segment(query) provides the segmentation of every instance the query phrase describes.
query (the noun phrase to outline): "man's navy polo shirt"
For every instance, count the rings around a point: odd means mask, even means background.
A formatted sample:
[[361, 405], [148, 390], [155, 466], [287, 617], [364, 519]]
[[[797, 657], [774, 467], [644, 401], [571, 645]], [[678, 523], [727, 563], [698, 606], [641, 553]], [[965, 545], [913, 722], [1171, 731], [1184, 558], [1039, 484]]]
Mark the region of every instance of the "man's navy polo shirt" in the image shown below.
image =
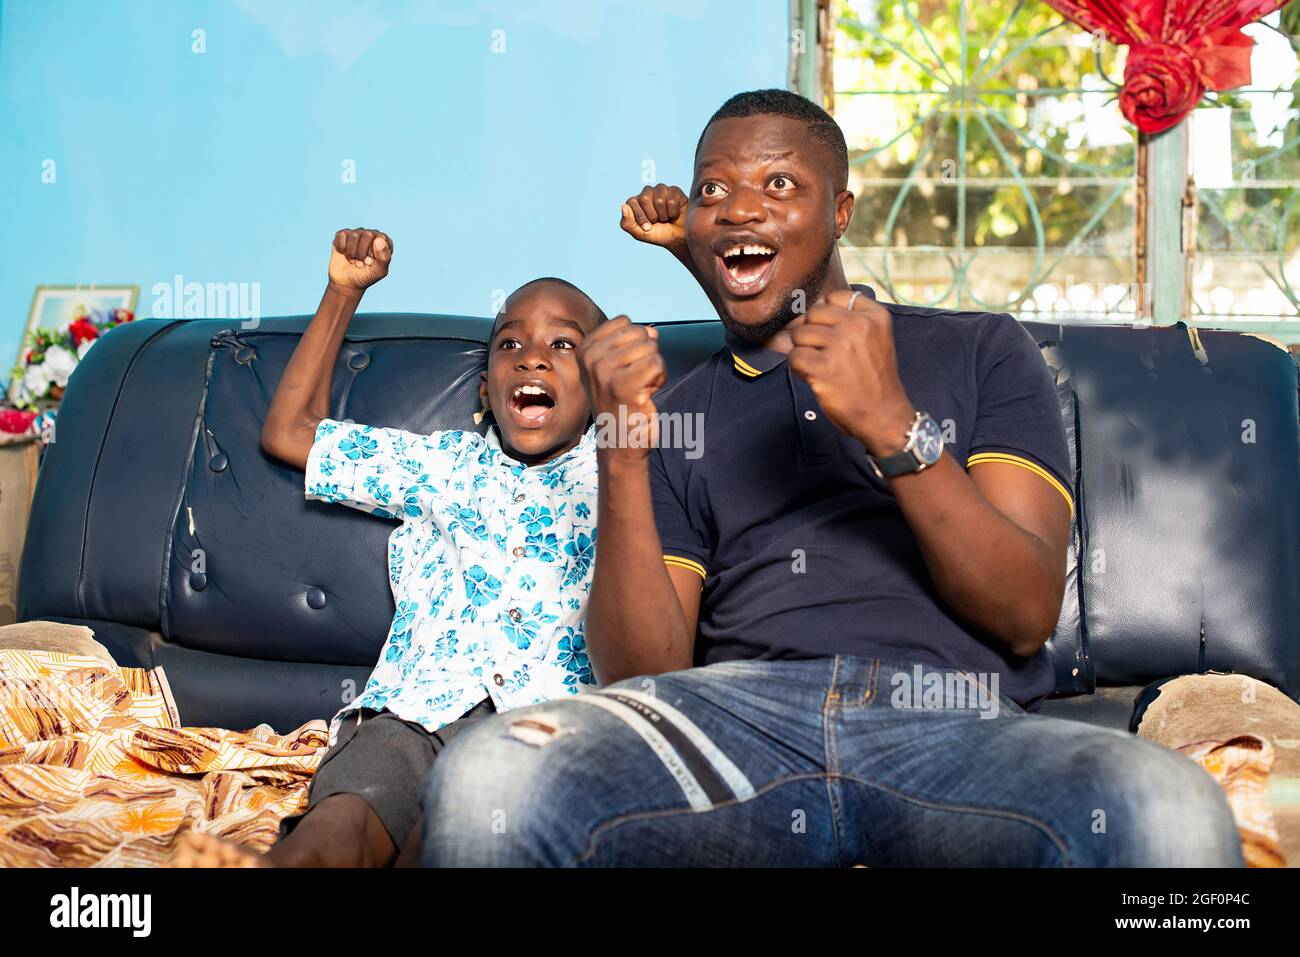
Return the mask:
[[[1001, 653], [954, 618], [939, 600], [916, 540], [887, 484], [870, 473], [862, 444], [840, 432], [823, 413], [810, 387], [790, 370], [785, 355], [727, 336], [727, 346], [656, 397], [658, 412], [704, 415], [702, 447], [654, 449], [650, 469], [657, 528], [667, 564], [692, 570], [704, 578], [695, 652], [697, 665], [736, 659], [814, 658], [839, 654], [908, 660], [999, 676], [999, 692], [1032, 709], [1054, 688], [1054, 676], [1043, 649], [1029, 659]], [[1009, 315], [961, 313], [881, 303], [891, 312], [900, 379], [910, 399], [945, 429], [945, 451], [967, 467], [983, 461], [1005, 462], [1028, 469], [1056, 489], [1073, 506], [1070, 461], [1053, 379], [1032, 336]]]

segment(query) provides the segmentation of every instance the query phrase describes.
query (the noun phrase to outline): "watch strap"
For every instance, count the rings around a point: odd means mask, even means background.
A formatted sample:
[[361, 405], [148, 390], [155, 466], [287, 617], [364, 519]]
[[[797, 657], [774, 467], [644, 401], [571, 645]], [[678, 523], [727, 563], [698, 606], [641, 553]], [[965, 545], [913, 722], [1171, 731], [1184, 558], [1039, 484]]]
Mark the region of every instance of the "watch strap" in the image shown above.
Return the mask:
[[868, 464], [879, 479], [889, 478], [924, 471], [929, 465], [916, 449], [916, 433], [922, 421], [928, 418], [927, 414], [918, 410], [908, 431], [904, 448], [900, 451], [888, 456], [878, 456], [867, 455]]
[[909, 447], [892, 455], [880, 457], [868, 455], [868, 461], [878, 478], [891, 478], [920, 471], [925, 467], [924, 463]]

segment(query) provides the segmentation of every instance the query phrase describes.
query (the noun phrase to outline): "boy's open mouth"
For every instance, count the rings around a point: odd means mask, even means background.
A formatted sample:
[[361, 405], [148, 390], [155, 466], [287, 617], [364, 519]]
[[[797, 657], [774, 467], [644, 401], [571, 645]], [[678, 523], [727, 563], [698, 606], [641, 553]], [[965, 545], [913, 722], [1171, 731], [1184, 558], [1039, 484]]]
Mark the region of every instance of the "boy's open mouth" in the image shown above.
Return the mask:
[[763, 290], [772, 274], [777, 255], [777, 250], [766, 244], [754, 242], [730, 242], [718, 249], [717, 254], [722, 267], [722, 276], [729, 291], [736, 296], [751, 296]]
[[516, 423], [522, 428], [535, 429], [543, 427], [553, 413], [555, 405], [555, 399], [549, 387], [540, 382], [518, 384], [511, 390], [509, 406]]

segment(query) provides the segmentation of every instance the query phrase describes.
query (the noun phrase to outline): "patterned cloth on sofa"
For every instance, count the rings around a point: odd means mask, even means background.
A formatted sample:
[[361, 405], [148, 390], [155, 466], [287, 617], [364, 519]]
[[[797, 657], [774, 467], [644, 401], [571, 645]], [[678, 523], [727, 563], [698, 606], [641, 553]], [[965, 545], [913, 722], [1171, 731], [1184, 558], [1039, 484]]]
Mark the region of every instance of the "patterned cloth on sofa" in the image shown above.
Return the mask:
[[92, 657], [37, 650], [0, 650], [0, 866], [155, 866], [169, 861], [178, 834], [197, 828], [263, 852], [277, 839], [280, 819], [305, 809], [308, 783], [327, 747], [327, 727], [317, 719], [283, 736], [264, 724], [247, 731], [182, 727], [163, 669], [121, 668]]

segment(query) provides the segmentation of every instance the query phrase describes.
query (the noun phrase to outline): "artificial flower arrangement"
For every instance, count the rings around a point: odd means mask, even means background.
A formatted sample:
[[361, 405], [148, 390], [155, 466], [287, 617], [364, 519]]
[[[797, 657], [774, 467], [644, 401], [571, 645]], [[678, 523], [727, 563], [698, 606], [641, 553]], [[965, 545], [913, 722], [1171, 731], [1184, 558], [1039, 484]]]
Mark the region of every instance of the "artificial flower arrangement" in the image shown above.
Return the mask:
[[21, 362], [12, 370], [17, 383], [13, 404], [20, 410], [39, 410], [61, 399], [69, 377], [78, 363], [99, 338], [111, 328], [134, 319], [134, 313], [123, 307], [105, 312], [79, 312], [63, 330], [36, 328], [28, 333]]
[[[1146, 0], [1046, 0], [1050, 6], [1097, 37], [1105, 36], [1111, 42], [1129, 47], [1119, 102], [1122, 114], [1144, 134], [1157, 134], [1176, 125], [1200, 104], [1207, 90], [1222, 91], [1251, 84], [1251, 59], [1255, 41], [1241, 29], [1285, 6], [1288, 0]], [[1292, 18], [1284, 14], [1284, 26]]]

